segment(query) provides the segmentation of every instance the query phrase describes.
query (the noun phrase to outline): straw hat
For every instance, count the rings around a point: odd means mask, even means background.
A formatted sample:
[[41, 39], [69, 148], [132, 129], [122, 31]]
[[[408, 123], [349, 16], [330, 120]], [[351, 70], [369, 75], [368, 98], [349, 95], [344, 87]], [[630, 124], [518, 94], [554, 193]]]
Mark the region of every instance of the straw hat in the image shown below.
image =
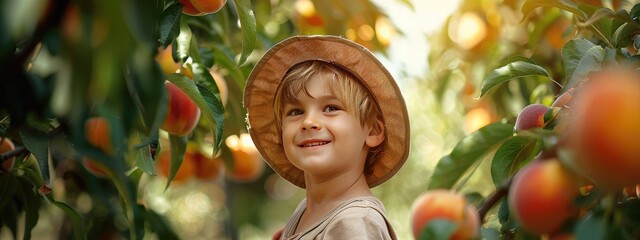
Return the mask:
[[286, 157], [276, 125], [273, 106], [275, 92], [284, 76], [291, 67], [299, 63], [312, 60], [319, 60], [338, 65], [354, 74], [372, 94], [382, 113], [385, 127], [386, 139], [383, 150], [373, 164], [371, 171], [366, 172], [366, 179], [369, 187], [374, 187], [386, 181], [398, 171], [407, 159], [409, 152], [409, 118], [404, 100], [399, 89], [391, 75], [370, 51], [358, 44], [344, 38], [335, 36], [295, 36], [284, 40], [270, 48], [256, 65], [248, 78], [244, 92], [244, 104], [247, 109], [247, 119], [249, 127], [249, 132], [257, 148], [264, 159], [280, 176], [299, 187], [305, 188], [304, 172], [292, 165]]

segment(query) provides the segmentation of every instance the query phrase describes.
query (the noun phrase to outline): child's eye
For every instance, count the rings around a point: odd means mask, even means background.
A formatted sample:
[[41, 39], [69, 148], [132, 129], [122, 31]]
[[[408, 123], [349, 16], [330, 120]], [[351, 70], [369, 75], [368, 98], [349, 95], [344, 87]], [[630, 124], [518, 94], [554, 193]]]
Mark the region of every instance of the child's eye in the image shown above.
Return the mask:
[[341, 110], [341, 108], [335, 105], [327, 105], [324, 110], [326, 112], [330, 112], [337, 111]]
[[303, 113], [302, 110], [298, 109], [292, 109], [287, 112], [287, 116], [294, 116], [301, 115]]

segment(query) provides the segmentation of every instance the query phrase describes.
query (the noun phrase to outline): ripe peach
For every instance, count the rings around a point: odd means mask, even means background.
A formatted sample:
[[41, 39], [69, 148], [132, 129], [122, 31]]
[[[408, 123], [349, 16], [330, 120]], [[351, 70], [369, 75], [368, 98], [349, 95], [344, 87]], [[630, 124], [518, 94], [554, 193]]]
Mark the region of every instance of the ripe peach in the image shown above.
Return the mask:
[[[110, 131], [109, 124], [107, 119], [103, 117], [92, 117], [87, 119], [85, 123], [85, 133], [88, 143], [102, 150], [105, 154], [110, 155], [113, 153], [113, 149], [111, 141]], [[81, 160], [83, 165], [89, 172], [98, 177], [108, 177], [108, 171], [95, 162], [96, 160], [85, 157]]]
[[194, 175], [197, 179], [204, 180], [215, 180], [221, 175], [223, 170], [223, 166], [222, 162], [219, 158], [215, 158], [208, 156], [200, 151], [197, 145], [189, 143], [187, 147], [183, 161], [190, 161], [194, 167]]
[[178, 0], [183, 6], [183, 13], [193, 16], [200, 16], [214, 13], [219, 11], [226, 4], [226, 0]]
[[542, 104], [535, 103], [525, 106], [518, 115], [516, 121], [515, 126], [515, 130], [518, 131], [530, 129], [535, 128], [540, 128], [545, 126], [546, 124], [544, 120], [544, 116], [550, 108]]
[[522, 227], [529, 232], [542, 235], [556, 232], [563, 224], [567, 220], [576, 213], [576, 208], [573, 207], [573, 201], [580, 194], [578, 182], [574, 175], [565, 168], [558, 159], [553, 158], [544, 160], [537, 160], [521, 168], [515, 175], [508, 194], [508, 203], [511, 214]]
[[156, 55], [155, 59], [156, 61], [160, 66], [164, 74], [168, 74], [167, 75], [175, 73], [180, 69], [180, 64], [175, 62], [172, 56], [172, 45], [168, 45], [165, 49], [159, 49], [159, 51], [158, 55]]
[[165, 83], [165, 87], [168, 92], [168, 106], [167, 115], [161, 127], [161, 128], [169, 133], [179, 136], [184, 136], [190, 134], [197, 124], [199, 120], [201, 112], [195, 103], [191, 100], [189, 96], [171, 82], [167, 81]]
[[[172, 183], [183, 183], [192, 178], [195, 169], [194, 162], [186, 158], [184, 158], [181, 164], [172, 181]], [[158, 171], [159, 175], [160, 175], [168, 178], [171, 167], [171, 153], [168, 149], [160, 152], [160, 154], [156, 160], [156, 167]]]
[[229, 173], [227, 176], [234, 180], [244, 182], [249, 181], [253, 181], [260, 177], [264, 168], [264, 164], [258, 152], [249, 135], [244, 133], [239, 136], [235, 135], [231, 135], [224, 141], [231, 151], [234, 161], [233, 169]]
[[479, 236], [480, 219], [474, 208], [466, 203], [466, 199], [461, 194], [448, 190], [439, 189], [426, 192], [417, 197], [411, 207], [411, 218], [410, 218], [414, 239], [419, 239], [421, 232], [430, 221], [437, 219], [441, 219], [451, 221], [457, 225], [455, 232], [451, 235], [450, 239], [473, 239]]
[[[12, 141], [8, 138], [1, 138], [0, 141], [0, 154], [3, 154], [11, 151], [15, 149], [15, 146]], [[9, 171], [13, 168], [15, 161], [15, 157], [9, 157], [11, 158], [5, 160], [1, 162], [0, 168], [4, 169], [5, 171]]]
[[640, 94], [640, 75], [633, 70], [607, 69], [592, 75], [589, 81], [582, 86], [577, 96], [575, 96], [569, 123], [566, 130], [561, 137], [562, 147], [568, 149], [573, 153], [572, 162], [576, 167], [596, 184], [612, 189], [617, 189], [636, 184], [640, 182], [640, 149], [637, 144], [636, 138], [640, 135]]

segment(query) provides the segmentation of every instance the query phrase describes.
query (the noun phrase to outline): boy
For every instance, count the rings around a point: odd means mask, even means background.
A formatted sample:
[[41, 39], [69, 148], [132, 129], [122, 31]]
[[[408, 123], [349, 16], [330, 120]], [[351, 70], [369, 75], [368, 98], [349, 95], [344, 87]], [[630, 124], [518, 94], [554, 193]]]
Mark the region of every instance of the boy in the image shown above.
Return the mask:
[[409, 124], [406, 106], [397, 85], [390, 74], [370, 51], [356, 43], [340, 37], [330, 36], [295, 36], [287, 39], [277, 44], [268, 51], [257, 64], [249, 76], [245, 90], [244, 103], [248, 112], [249, 131], [258, 149], [265, 160], [280, 176], [297, 186], [306, 189], [306, 198], [300, 203], [278, 239], [396, 239], [395, 232], [387, 220], [382, 203], [371, 193], [370, 189], [384, 182], [396, 173], [407, 159], [409, 146]]

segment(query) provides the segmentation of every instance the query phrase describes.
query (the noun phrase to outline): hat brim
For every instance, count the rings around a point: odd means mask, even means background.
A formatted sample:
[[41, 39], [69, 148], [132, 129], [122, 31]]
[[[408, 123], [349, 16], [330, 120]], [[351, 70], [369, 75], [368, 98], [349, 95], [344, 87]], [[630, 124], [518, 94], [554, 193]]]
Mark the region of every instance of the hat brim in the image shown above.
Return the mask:
[[377, 58], [366, 48], [356, 43], [341, 37], [333, 36], [295, 36], [286, 39], [270, 48], [256, 65], [252, 71], [247, 81], [244, 92], [244, 104], [247, 109], [247, 119], [250, 134], [259, 152], [271, 168], [282, 177], [300, 188], [306, 188], [303, 171], [292, 165], [285, 155], [280, 136], [275, 121], [273, 101], [276, 90], [284, 76], [292, 66], [306, 61], [319, 60], [336, 64], [348, 70], [361, 80], [372, 94], [382, 113], [385, 127], [386, 138], [384, 149], [372, 166], [371, 171], [366, 172], [366, 179], [369, 187], [374, 187], [386, 181], [398, 171], [407, 159], [409, 153], [410, 139], [409, 119], [405, 102], [395, 81], [391, 75]]

